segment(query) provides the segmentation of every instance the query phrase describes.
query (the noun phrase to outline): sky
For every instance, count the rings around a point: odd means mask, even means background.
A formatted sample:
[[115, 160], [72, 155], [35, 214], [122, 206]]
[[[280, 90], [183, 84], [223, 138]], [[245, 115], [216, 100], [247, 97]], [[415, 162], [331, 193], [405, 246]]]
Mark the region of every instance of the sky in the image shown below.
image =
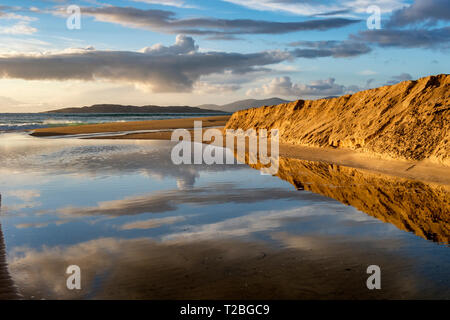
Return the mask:
[[450, 73], [450, 0], [166, 0], [87, 0], [81, 1], [49, 0], [35, 1], [0, 0], [0, 112], [37, 112], [63, 107], [76, 107], [101, 103], [140, 105], [178, 105], [225, 104], [241, 99], [278, 97], [290, 100], [337, 96], [435, 74]]

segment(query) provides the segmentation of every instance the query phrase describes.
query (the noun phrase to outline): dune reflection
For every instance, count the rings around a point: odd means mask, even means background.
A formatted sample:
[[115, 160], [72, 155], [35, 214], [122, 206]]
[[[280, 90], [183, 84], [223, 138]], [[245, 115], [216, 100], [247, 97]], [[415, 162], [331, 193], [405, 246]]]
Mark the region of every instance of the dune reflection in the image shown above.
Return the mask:
[[[353, 206], [359, 210], [384, 222], [390, 223], [402, 230], [412, 232], [419, 236], [432, 241], [449, 244], [450, 238], [450, 194], [448, 186], [428, 183], [374, 173], [368, 171], [318, 162], [308, 161], [281, 157], [277, 176], [281, 179], [289, 182], [299, 190], [306, 190], [335, 199], [347, 205]], [[258, 165], [250, 165], [258, 170]]]

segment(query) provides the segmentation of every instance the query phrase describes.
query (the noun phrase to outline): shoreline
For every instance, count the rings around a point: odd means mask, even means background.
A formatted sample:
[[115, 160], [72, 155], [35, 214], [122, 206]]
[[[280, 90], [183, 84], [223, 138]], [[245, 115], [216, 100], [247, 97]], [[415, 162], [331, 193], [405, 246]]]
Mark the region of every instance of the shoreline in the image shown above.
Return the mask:
[[[450, 185], [450, 167], [431, 162], [394, 159], [385, 159], [380, 156], [348, 149], [325, 148], [284, 144], [280, 144], [280, 157], [292, 158], [301, 160], [318, 161], [352, 168], [361, 169], [383, 174], [415, 180], [446, 185]], [[230, 116], [213, 116], [208, 117], [173, 119], [107, 123], [64, 127], [56, 127], [34, 130], [30, 135], [36, 137], [67, 137], [79, 135], [79, 138], [88, 139], [125, 139], [148, 140], [170, 140], [172, 131], [176, 129], [186, 129], [191, 132], [194, 126], [194, 121], [202, 120], [202, 128], [217, 128], [222, 129], [226, 124]], [[144, 132], [154, 130], [156, 132]]]
[[231, 115], [226, 115], [224, 116], [210, 116], [206, 117], [184, 118], [173, 119], [155, 120], [120, 122], [116, 122], [93, 124], [73, 126], [68, 126], [45, 128], [30, 130], [28, 131], [32, 131], [31, 136], [40, 137], [50, 137], [72, 135], [102, 133], [120, 133], [128, 131], [159, 130], [190, 129], [194, 128], [194, 121], [202, 121], [202, 125], [204, 128], [209, 127], [224, 127]]
[[358, 152], [350, 149], [339, 149], [312, 147], [284, 144], [280, 144], [280, 156], [285, 157], [302, 160], [319, 161], [342, 166], [365, 170], [388, 175], [431, 183], [435, 183], [450, 186], [450, 167], [432, 162], [394, 159], [385, 159], [380, 156]]

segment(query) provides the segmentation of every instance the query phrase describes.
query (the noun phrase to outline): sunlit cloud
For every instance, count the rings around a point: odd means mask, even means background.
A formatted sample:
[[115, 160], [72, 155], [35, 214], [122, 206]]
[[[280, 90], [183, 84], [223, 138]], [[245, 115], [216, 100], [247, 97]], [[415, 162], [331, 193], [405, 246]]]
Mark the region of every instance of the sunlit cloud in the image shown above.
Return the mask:
[[100, 51], [91, 47], [82, 49], [69, 50], [52, 53], [21, 55], [11, 55], [0, 57], [0, 77], [30, 80], [79, 80], [90, 81], [101, 79], [131, 83], [137, 83], [147, 86], [154, 92], [178, 92], [183, 91], [190, 92], [194, 84], [200, 77], [216, 73], [223, 73], [228, 70], [237, 73], [245, 74], [263, 66], [280, 63], [290, 58], [290, 53], [281, 51], [267, 51], [249, 54], [218, 52], [199, 52], [192, 38], [184, 36], [178, 36], [175, 44], [169, 47], [165, 47], [161, 45], [144, 48], [141, 52], [123, 51]]
[[291, 97], [295, 97], [300, 99], [306, 96], [320, 97], [329, 96], [338, 96], [347, 93], [353, 93], [354, 88], [347, 88], [346, 86], [336, 83], [334, 78], [329, 78], [329, 79], [313, 81], [308, 84], [297, 83], [293, 83], [290, 77], [282, 77], [276, 78], [258, 88], [249, 89], [247, 92], [247, 96], [256, 96], [265, 95], [263, 96], [279, 95]]

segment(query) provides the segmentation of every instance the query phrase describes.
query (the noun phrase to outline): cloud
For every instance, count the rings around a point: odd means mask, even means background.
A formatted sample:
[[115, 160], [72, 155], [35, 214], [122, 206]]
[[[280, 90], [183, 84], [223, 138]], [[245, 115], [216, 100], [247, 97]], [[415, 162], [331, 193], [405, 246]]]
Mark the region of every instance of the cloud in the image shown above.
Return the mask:
[[[209, 240], [218, 239], [226, 237], [235, 237], [250, 236], [252, 233], [272, 231], [298, 220], [307, 219], [313, 216], [316, 218], [320, 216], [332, 216], [331, 212], [328, 208], [324, 208], [320, 205], [312, 205], [280, 210], [272, 210], [258, 211], [242, 216], [232, 218], [212, 223], [184, 227], [189, 231], [184, 231], [170, 234], [163, 236], [162, 241], [168, 241], [181, 240], [184, 242], [195, 240]], [[338, 219], [361, 222], [366, 221], [372, 221], [371, 217], [365, 216], [361, 217], [360, 212], [353, 210], [342, 212]]]
[[275, 199], [284, 199], [289, 200], [315, 198], [315, 195], [298, 193], [294, 190], [287, 190], [276, 188], [263, 189], [261, 188], [246, 189], [238, 188], [232, 185], [212, 185], [214, 186], [200, 187], [193, 189], [167, 190], [160, 192], [139, 196], [135, 196], [117, 200], [99, 202], [96, 206], [88, 207], [66, 207], [55, 210], [55, 213], [65, 216], [75, 217], [80, 216], [88, 216], [103, 215], [113, 217], [119, 216], [134, 215], [145, 213], [160, 213], [174, 211], [183, 205], [189, 204], [198, 206], [228, 203], [253, 203]]
[[411, 80], [414, 78], [408, 73], [402, 73], [398, 75], [396, 75], [391, 77], [391, 80], [387, 81], [388, 82], [384, 85], [391, 85], [396, 84], [403, 81]]
[[424, 23], [428, 25], [435, 25], [439, 21], [450, 21], [450, 6], [448, 0], [416, 0], [414, 3], [394, 12], [390, 18], [386, 25], [389, 27], [394, 27], [403, 26], [420, 23]]
[[[365, 13], [367, 7], [374, 4], [373, 0], [338, 0], [334, 1], [324, 0], [223, 0], [225, 1], [256, 10], [267, 11], [277, 11], [286, 12], [299, 15], [308, 16], [316, 15], [317, 16], [342, 15], [347, 15], [351, 12], [360, 13]], [[404, 4], [404, 0], [379, 0], [375, 3], [381, 8], [382, 12], [390, 12], [395, 9], [401, 8]]]
[[415, 29], [401, 30], [391, 29], [369, 30], [360, 32], [356, 35], [352, 35], [351, 38], [358, 41], [366, 41], [377, 45], [383, 47], [419, 48], [448, 49], [450, 40], [450, 27], [441, 27], [443, 28], [427, 29]]
[[357, 56], [371, 52], [371, 48], [365, 44], [360, 42], [349, 40], [345, 40], [343, 41], [299, 41], [290, 43], [289, 45], [295, 47], [302, 47], [292, 51], [292, 54], [297, 57], [304, 58], [332, 57], [337, 58], [341, 58], [348, 57]]
[[367, 18], [367, 8], [372, 5], [375, 5], [379, 7], [382, 13], [389, 13], [399, 9], [405, 6], [405, 5], [408, 0], [375, 0], [377, 1], [371, 0], [343, 0], [341, 2], [343, 6], [347, 8], [351, 8], [354, 12], [364, 14]]
[[15, 228], [19, 229], [36, 228], [42, 228], [46, 227], [51, 223], [49, 222], [45, 222], [43, 223], [27, 223], [19, 224], [15, 225]]
[[[435, 49], [449, 49], [450, 35], [450, 26], [444, 26], [430, 29], [429, 27], [435, 25], [440, 21], [450, 21], [450, 7], [447, 0], [417, 0], [410, 5], [405, 6], [395, 11], [387, 21], [384, 29], [362, 31], [355, 35], [350, 36], [351, 40], [364, 41], [383, 47], [416, 48]], [[397, 28], [406, 26], [414, 26], [407, 29]]]
[[336, 3], [334, 4], [330, 4], [323, 1], [316, 1], [306, 0], [302, 1], [290, 0], [225, 0], [225, 1], [253, 9], [257, 10], [266, 11], [282, 11], [300, 15], [315, 15], [322, 14], [326, 12], [343, 10], [343, 8]]
[[[23, 299], [156, 299], [244, 299], [249, 297], [268, 300], [274, 297], [282, 299], [331, 299], [374, 298], [374, 294], [361, 284], [361, 277], [375, 257], [378, 264], [383, 266], [383, 282], [388, 283], [378, 298], [389, 299], [402, 298], [417, 299], [430, 298], [429, 291], [424, 293], [423, 288], [427, 288], [422, 277], [413, 271], [401, 273], [397, 270], [407, 270], [412, 263], [411, 259], [398, 254], [397, 248], [404, 244], [397, 241], [369, 241], [364, 239], [329, 235], [311, 236], [307, 234], [274, 233], [264, 241], [250, 241], [246, 239], [224, 238], [217, 240], [181, 242], [161, 242], [146, 238], [125, 239], [119, 238], [103, 238], [57, 246], [14, 247], [8, 254], [8, 266], [15, 285], [19, 288]], [[73, 263], [81, 267], [82, 273], [82, 290], [68, 290], [66, 284], [67, 279], [66, 268]], [[446, 293], [432, 292], [431, 297], [443, 298]], [[441, 271], [446, 271], [443, 265]]]
[[3, 193], [5, 194], [3, 195], [17, 198], [25, 202], [27, 202], [31, 201], [35, 198], [40, 197], [40, 192], [37, 190], [33, 190], [25, 189], [23, 190], [10, 190]]
[[17, 35], [21, 34], [24, 35], [29, 35], [34, 33], [37, 32], [37, 29], [28, 25], [28, 23], [22, 22], [20, 22], [8, 27], [0, 27], [0, 34]]
[[173, 46], [166, 47], [161, 44], [156, 44], [150, 47], [145, 47], [140, 51], [147, 54], [156, 55], [165, 55], [184, 54], [195, 53], [199, 47], [195, 43], [194, 39], [190, 37], [183, 35], [177, 35], [175, 43]]
[[280, 77], [274, 79], [267, 84], [265, 84], [261, 87], [248, 90], [246, 95], [253, 96], [258, 96], [262, 95], [269, 96], [274, 94], [291, 97], [296, 97], [313, 96], [317, 97], [322, 96], [328, 96], [341, 95], [345, 93], [353, 93], [357, 87], [345, 87], [344, 85], [340, 85], [336, 83], [334, 78], [330, 78], [325, 80], [321, 80], [313, 81], [309, 84], [293, 83], [289, 77]]
[[15, 35], [30, 35], [37, 32], [37, 29], [29, 25], [32, 21], [38, 20], [36, 18], [28, 16], [20, 15], [13, 12], [8, 12], [10, 11], [17, 10], [17, 8], [10, 7], [6, 6], [0, 6], [0, 20], [14, 20], [19, 21], [11, 25], [7, 26], [3, 25], [0, 25], [0, 34]]
[[120, 226], [120, 230], [125, 230], [144, 229], [148, 229], [157, 228], [161, 226], [166, 225], [172, 224], [186, 220], [186, 216], [172, 216], [174, 217], [159, 218], [155, 219], [151, 219], [127, 223]]
[[[233, 39], [233, 35], [244, 34], [281, 34], [301, 31], [316, 30], [320, 31], [344, 27], [359, 22], [359, 20], [339, 18], [329, 18], [295, 22], [281, 22], [246, 19], [220, 19], [207, 17], [205, 18], [185, 18], [181, 19], [177, 18], [175, 13], [171, 11], [150, 9], [146, 10], [130, 7], [124, 7], [107, 6], [103, 7], [88, 7], [82, 8], [82, 14], [94, 17], [98, 21], [113, 23], [128, 27], [145, 29], [165, 33], [175, 34], [206, 35], [220, 38]], [[65, 16], [67, 15], [63, 9], [58, 9], [54, 14]]]
[[199, 81], [195, 83], [194, 88], [194, 92], [200, 94], [225, 94], [236, 91], [242, 88], [241, 87], [241, 86], [237, 84], [228, 84], [210, 83], [206, 81]]
[[266, 65], [276, 64], [291, 58], [290, 53], [278, 51], [269, 51], [247, 54], [219, 52], [199, 52], [192, 38], [179, 36], [175, 45], [168, 47], [160, 46], [144, 48], [142, 52], [122, 51], [100, 51], [92, 48], [63, 51], [54, 53], [0, 56], [0, 78], [13, 78], [29, 80], [89, 80], [102, 79], [132, 83], [143, 85], [155, 92], [191, 92], [194, 83], [202, 76], [229, 71], [236, 73], [248, 73]]
[[24, 38], [26, 37], [17, 37], [14, 35], [7, 36], [0, 36], [0, 42], [4, 45], [0, 49], [0, 56], [5, 53], [18, 53], [33, 52], [46, 51], [51, 45], [50, 43], [34, 38], [30, 37]]
[[368, 76], [370, 75], [374, 75], [378, 73], [378, 72], [368, 69], [364, 69], [366, 70], [363, 70], [357, 73], [360, 75]]
[[190, 7], [189, 5], [185, 5], [187, 4], [183, 1], [179, 0], [133, 0], [131, 1], [137, 2], [141, 2], [150, 4], [154, 4], [167, 6], [180, 7], [178, 8], [186, 7]]

